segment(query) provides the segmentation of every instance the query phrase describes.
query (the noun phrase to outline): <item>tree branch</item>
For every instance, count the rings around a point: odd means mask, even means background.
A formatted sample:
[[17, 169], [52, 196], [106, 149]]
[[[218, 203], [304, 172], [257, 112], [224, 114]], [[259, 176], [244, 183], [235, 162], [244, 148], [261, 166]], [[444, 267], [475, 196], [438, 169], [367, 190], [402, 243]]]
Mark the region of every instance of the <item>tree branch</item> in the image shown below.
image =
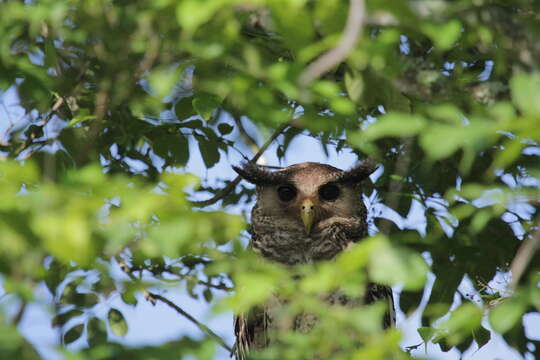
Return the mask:
[[299, 77], [299, 84], [302, 89], [306, 88], [315, 80], [343, 61], [352, 50], [361, 34], [362, 27], [365, 20], [365, 7], [364, 0], [351, 0], [348, 16], [343, 34], [338, 45], [327, 52], [313, 62], [303, 71]]
[[[238, 176], [218, 193], [211, 198], [206, 200], [198, 201], [191, 201], [191, 205], [198, 207], [205, 207], [213, 204], [222, 199], [232, 191], [238, 184], [242, 180], [241, 176]], [[278, 127], [271, 136], [260, 148], [257, 152], [249, 162], [254, 163], [260, 158], [270, 145], [286, 128], [290, 126], [291, 122], [288, 122]]]
[[[183, 316], [198, 327], [202, 331], [214, 339], [223, 347], [230, 352], [232, 352], [232, 348], [226, 344], [224, 340], [207, 326], [196, 319], [190, 314], [174, 303], [168, 299], [160, 295], [151, 292], [147, 290], [144, 290], [144, 295], [145, 299], [149, 301], [154, 305], [156, 304], [158, 300], [164, 303], [170, 307]], [[123, 261], [119, 261], [119, 265], [122, 270], [128, 275], [131, 280], [136, 281], [140, 281], [133, 274], [130, 266]]]
[[520, 279], [531, 260], [533, 256], [540, 246], [540, 216], [537, 218], [535, 226], [536, 228], [532, 234], [523, 241], [516, 254], [511, 264], [510, 269], [512, 276], [512, 281], [509, 288], [515, 289], [519, 283]]
[[12, 324], [16, 326], [19, 325], [22, 319], [28, 304], [27, 301], [23, 300], [21, 303], [19, 308], [16, 314], [12, 320]]
[[179, 273], [174, 271], [171, 266], [159, 265], [140, 265], [129, 267], [126, 263], [121, 263], [122, 271], [132, 273], [138, 271], [147, 271], [151, 273], [155, 276], [162, 275], [162, 273], [166, 273], [177, 276], [179, 280], [192, 281], [204, 286], [218, 290], [227, 291], [233, 291], [234, 289], [222, 283], [218, 284], [214, 284], [208, 281], [201, 280], [197, 276], [193, 275], [188, 275]]
[[[407, 175], [411, 161], [411, 149], [414, 138], [408, 137], [403, 142], [402, 152], [399, 156], [396, 163], [395, 173], [401, 180], [393, 179], [390, 182], [388, 192], [388, 197], [385, 205], [391, 209], [396, 211], [399, 204], [401, 192], [403, 186], [403, 182]], [[386, 219], [381, 225], [380, 232], [383, 234], [388, 235], [390, 232], [391, 221]]]
[[233, 118], [238, 129], [241, 137], [243, 140], [253, 153], [255, 153], [259, 150], [259, 146], [254, 138], [250, 136], [244, 126], [239, 117], [235, 116]]
[[220, 345], [231, 353], [234, 351], [229, 345], [227, 345], [223, 339], [204, 324], [200, 322], [180, 307], [168, 299], [158, 294], [152, 293], [148, 291], [144, 291], [145, 298], [155, 305], [158, 300], [162, 302], [172, 308], [177, 312], [190, 321], [209, 336], [218, 342]]

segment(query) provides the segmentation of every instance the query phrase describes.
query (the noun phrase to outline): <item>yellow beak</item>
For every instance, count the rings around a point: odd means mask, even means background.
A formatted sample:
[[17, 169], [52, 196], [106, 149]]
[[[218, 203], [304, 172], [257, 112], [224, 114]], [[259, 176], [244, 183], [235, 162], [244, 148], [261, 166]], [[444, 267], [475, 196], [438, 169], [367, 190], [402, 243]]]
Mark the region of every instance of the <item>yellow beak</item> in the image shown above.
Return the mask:
[[309, 234], [311, 230], [313, 224], [314, 218], [314, 205], [312, 201], [308, 199], [307, 199], [302, 202], [301, 208], [301, 212], [300, 216], [304, 224], [306, 234]]

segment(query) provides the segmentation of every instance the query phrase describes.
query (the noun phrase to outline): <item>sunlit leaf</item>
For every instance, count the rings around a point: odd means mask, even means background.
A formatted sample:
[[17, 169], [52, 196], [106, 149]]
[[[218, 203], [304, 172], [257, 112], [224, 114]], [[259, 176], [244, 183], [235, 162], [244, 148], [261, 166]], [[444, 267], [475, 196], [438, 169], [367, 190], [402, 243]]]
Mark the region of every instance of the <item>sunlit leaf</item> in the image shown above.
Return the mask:
[[422, 29], [432, 40], [435, 44], [438, 49], [442, 51], [449, 49], [457, 40], [461, 34], [462, 28], [461, 23], [457, 20], [452, 20], [445, 23], [423, 23]]
[[523, 73], [519, 73], [514, 75], [510, 81], [510, 86], [512, 93], [512, 100], [516, 105], [525, 115], [536, 116], [540, 113], [540, 73], [527, 74]]
[[196, 95], [193, 99], [192, 103], [193, 107], [198, 114], [205, 120], [209, 120], [214, 112], [220, 104], [219, 99], [214, 95], [203, 93]]
[[502, 302], [490, 311], [489, 317], [490, 323], [494, 330], [500, 333], [505, 333], [515, 326], [517, 322], [521, 320], [521, 316], [522, 316], [526, 309], [525, 304], [518, 299], [514, 299], [510, 298]]
[[404, 288], [409, 290], [420, 289], [424, 284], [426, 277], [428, 266], [419, 254], [406, 248], [402, 248], [392, 245], [382, 237], [377, 237], [373, 239], [377, 244], [370, 253], [368, 270], [370, 277], [377, 283], [392, 285], [402, 284]]
[[426, 124], [426, 120], [422, 116], [392, 113], [380, 117], [377, 121], [370, 125], [363, 133], [363, 137], [368, 141], [370, 141], [389, 136], [398, 137], [404, 137], [416, 135], [423, 130]]
[[115, 309], [110, 309], [107, 316], [111, 330], [115, 335], [120, 337], [124, 337], [128, 331], [128, 326], [126, 321], [123, 315], [119, 310]]

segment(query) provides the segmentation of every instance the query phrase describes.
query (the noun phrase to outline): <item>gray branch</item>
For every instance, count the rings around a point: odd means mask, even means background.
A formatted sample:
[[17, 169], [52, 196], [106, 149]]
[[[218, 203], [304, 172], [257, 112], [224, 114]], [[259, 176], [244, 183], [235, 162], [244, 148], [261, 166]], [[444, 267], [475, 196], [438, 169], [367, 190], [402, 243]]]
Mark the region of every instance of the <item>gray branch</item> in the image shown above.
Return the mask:
[[346, 58], [353, 49], [357, 42], [361, 34], [363, 25], [365, 20], [365, 7], [364, 0], [351, 0], [348, 16], [343, 35], [338, 45], [327, 52], [313, 62], [303, 71], [299, 77], [299, 84], [302, 89], [306, 88], [315, 80], [346, 59]]

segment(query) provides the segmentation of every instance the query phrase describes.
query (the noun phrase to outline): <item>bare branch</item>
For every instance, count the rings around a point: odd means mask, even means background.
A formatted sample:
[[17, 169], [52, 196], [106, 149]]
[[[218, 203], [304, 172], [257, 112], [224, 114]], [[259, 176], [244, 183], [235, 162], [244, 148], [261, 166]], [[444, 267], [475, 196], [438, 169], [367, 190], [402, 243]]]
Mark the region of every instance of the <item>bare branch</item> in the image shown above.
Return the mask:
[[192, 281], [198, 284], [218, 290], [227, 291], [233, 291], [234, 289], [222, 283], [218, 284], [214, 284], [208, 281], [201, 280], [197, 276], [193, 275], [188, 275], [177, 272], [170, 266], [162, 265], [138, 265], [130, 267], [125, 263], [121, 263], [122, 270], [125, 272], [129, 272], [131, 273], [145, 270], [151, 273], [155, 276], [162, 275], [163, 273], [167, 273], [176, 276], [181, 280]]
[[[394, 174], [402, 180], [392, 179], [389, 185], [388, 194], [385, 205], [391, 209], [396, 211], [399, 204], [400, 196], [402, 196], [401, 192], [403, 185], [403, 180], [407, 175], [411, 161], [411, 147], [414, 139], [410, 137], [403, 140], [402, 152], [398, 158]], [[383, 234], [388, 235], [390, 231], [390, 220], [385, 220], [382, 224], [380, 231]]]
[[[43, 129], [51, 119], [53, 115], [57, 113], [60, 108], [67, 102], [66, 99], [67, 97], [59, 96], [45, 116], [43, 118], [39, 126], [39, 128]], [[34, 141], [35, 137], [33, 136], [28, 136], [24, 142], [19, 148], [14, 151], [14, 155], [15, 157], [19, 156], [22, 152], [31, 146], [36, 145], [52, 143], [57, 138], [52, 138], [38, 142], [39, 141]], [[68, 97], [73, 97], [79, 92], [81, 87], [81, 83], [88, 67], [88, 62], [82, 68], [77, 77], [74, 84], [75, 84], [73, 89], [71, 93]], [[28, 158], [36, 151], [32, 151], [24, 158]], [[60, 70], [56, 70], [60, 73], [62, 69], [57, 65]]]
[[246, 144], [254, 154], [259, 150], [259, 146], [254, 138], [250, 136], [247, 132], [240, 118], [236, 116], [233, 117], [241, 137]]
[[201, 330], [209, 336], [217, 341], [220, 345], [231, 353], [232, 353], [233, 349], [228, 345], [227, 345], [223, 339], [204, 324], [200, 322], [180, 307], [168, 299], [158, 294], [152, 293], [145, 290], [145, 298], [155, 305], [157, 301], [160, 301], [172, 308], [177, 312], [197, 326]]
[[[239, 175], [236, 178], [218, 193], [210, 199], [199, 201], [192, 201], [191, 204], [197, 207], [203, 207], [211, 205], [222, 199], [232, 191], [238, 184], [242, 179]], [[257, 152], [249, 162], [254, 164], [259, 159], [270, 145], [286, 128], [290, 126], [290, 121], [278, 127], [271, 136], [260, 148]]]
[[27, 307], [27, 301], [23, 300], [20, 305], [18, 310], [16, 314], [12, 320], [12, 324], [16, 326], [19, 325], [25, 313], [25, 311]]
[[365, 20], [365, 7], [364, 0], [351, 0], [348, 16], [343, 35], [338, 45], [327, 52], [313, 62], [303, 71], [299, 77], [299, 86], [304, 89], [310, 85], [315, 80], [346, 59], [348, 55], [352, 50], [361, 34], [363, 24]]
[[[204, 324], [200, 322], [196, 319], [190, 314], [174, 303], [168, 299], [160, 295], [144, 290], [144, 295], [145, 299], [152, 303], [152, 305], [156, 305], [158, 300], [164, 303], [170, 307], [183, 316], [198, 327], [202, 331], [208, 335], [213, 338], [223, 347], [230, 352], [232, 352], [232, 348], [228, 345], [227, 345], [223, 339]], [[140, 281], [132, 274], [132, 268], [127, 264], [123, 261], [119, 261], [119, 265], [122, 270], [129, 276], [131, 280], [136, 281]]]
[[509, 288], [515, 289], [519, 283], [520, 279], [535, 253], [539, 249], [540, 245], [540, 215], [537, 219], [535, 226], [536, 228], [532, 234], [525, 239], [519, 248], [511, 264], [510, 269], [512, 276], [512, 281]]

